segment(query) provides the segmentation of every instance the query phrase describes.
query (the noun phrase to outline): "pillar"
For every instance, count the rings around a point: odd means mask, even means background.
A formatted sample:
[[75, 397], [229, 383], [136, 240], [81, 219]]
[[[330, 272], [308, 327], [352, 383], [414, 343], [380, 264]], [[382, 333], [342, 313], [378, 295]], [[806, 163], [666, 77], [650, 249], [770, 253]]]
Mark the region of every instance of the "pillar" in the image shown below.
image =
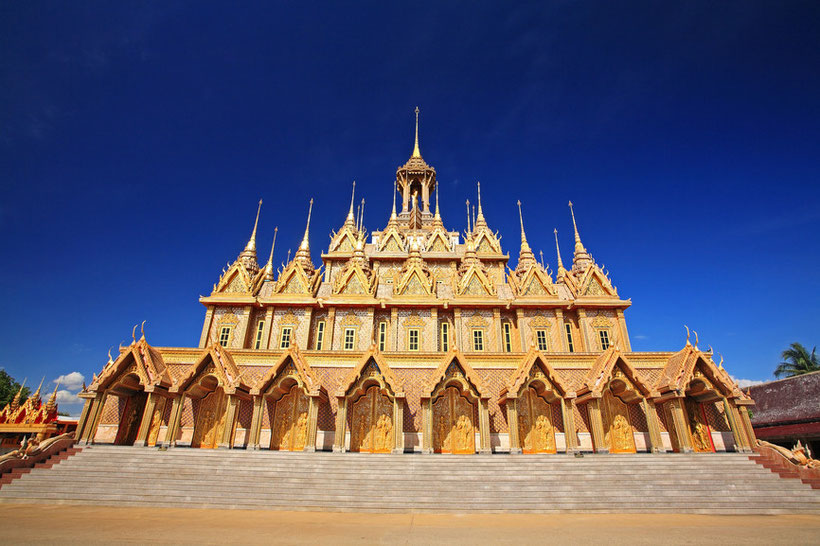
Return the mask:
[[261, 393], [260, 395], [253, 398], [253, 410], [248, 447], [249, 450], [259, 450], [260, 448], [259, 441], [261, 432], [262, 416], [262, 412], [264, 397]]
[[[293, 334], [295, 334], [300, 331], [302, 332], [298, 341], [299, 347], [305, 349], [309, 348], [310, 337], [312, 332], [312, 320], [313, 308], [307, 307], [305, 310], [303, 318], [299, 325], [302, 328], [296, 327]], [[292, 338], [295, 339], [295, 335]]]
[[393, 453], [403, 453], [405, 444], [404, 440], [403, 421], [403, 408], [404, 398], [394, 398], [394, 433], [395, 435]]
[[144, 408], [136, 439], [133, 445], [136, 446], [146, 446], [149, 432], [157, 402], [157, 394], [153, 392], [147, 393], [147, 399]]
[[749, 442], [749, 446], [750, 450], [754, 450], [757, 446], [757, 442], [753, 427], [751, 421], [748, 408], [744, 407], [738, 409], [743, 427], [746, 431]]
[[169, 419], [168, 428], [166, 432], [166, 436], [163, 442], [162, 446], [166, 448], [177, 446], [176, 444], [179, 434], [181, 421], [181, 417], [184, 407], [184, 403], [186, 396], [183, 392], [172, 400], [172, 407]]
[[620, 327], [620, 339], [621, 341], [620, 346], [623, 352], [631, 352], [631, 344], [629, 338], [623, 309], [617, 309], [616, 314], [617, 320]]
[[480, 446], [478, 450], [478, 454], [492, 454], [490, 437], [489, 422], [488, 399], [479, 399], [479, 417], [480, 439]]
[[681, 398], [674, 398], [669, 401], [670, 412], [672, 417], [674, 432], [680, 452], [685, 453], [691, 453], [693, 450], [688, 428], [688, 424], [683, 406], [683, 402]]
[[432, 398], [421, 399], [422, 413], [423, 411], [422, 428], [422, 454], [430, 454], [434, 453], [433, 437], [432, 430], [433, 432]]
[[563, 310], [559, 308], [554, 309], [555, 322], [558, 332], [558, 339], [561, 340], [560, 345], [564, 352], [568, 352], [569, 348], [568, 348], [564, 324], [563, 314]]
[[101, 417], [107, 396], [106, 392], [98, 393], [93, 410], [92, 415], [91, 424], [88, 428], [85, 443], [89, 444], [93, 444], [96, 433]]
[[592, 398], [587, 403], [587, 407], [588, 411], [594, 452], [599, 453], [609, 453], [609, 449], [605, 444], [605, 439], [600, 404], [600, 399]]
[[518, 424], [517, 399], [513, 398], [507, 398], [506, 403], [509, 433], [510, 453], [513, 454], [522, 454], [522, 448], [519, 435]]
[[390, 322], [388, 336], [388, 343], [387, 341], [388, 350], [393, 351], [398, 351], [398, 309], [394, 306], [391, 310]]
[[643, 399], [642, 404], [646, 417], [648, 428], [649, 438], [650, 444], [649, 448], [651, 453], [662, 453], [667, 451], [663, 444], [658, 415], [657, 410], [652, 400]]
[[586, 312], [583, 308], [578, 308], [577, 312], [579, 328], [583, 344], [583, 351], [588, 352], [595, 352], [595, 348], [590, 344], [587, 328], [587, 319]]
[[453, 308], [454, 318], [454, 333], [453, 337], [454, 343], [451, 342], [451, 346], [459, 348], [463, 352], [468, 350], [469, 345], [464, 346], [463, 342], [462, 329], [462, 324], [461, 309], [457, 308]]
[[199, 345], [200, 348], [204, 348], [208, 343], [210, 331], [212, 326], [213, 316], [214, 312], [213, 307], [208, 307], [207, 309], [200, 340]]
[[274, 307], [270, 306], [266, 308], [265, 315], [265, 325], [261, 347], [263, 349], [270, 349], [270, 341], [273, 327]]
[[516, 327], [519, 333], [521, 352], [525, 352], [529, 349], [526, 343], [526, 335], [525, 330], [523, 326], [523, 309], [516, 309]]
[[493, 328], [495, 332], [495, 340], [496, 338], [494, 349], [497, 352], [504, 352], [503, 343], [503, 333], [502, 329], [500, 309], [496, 307], [497, 308], [493, 308]]
[[222, 438], [217, 448], [223, 448], [228, 449], [233, 448], [233, 440], [236, 424], [236, 420], [238, 407], [241, 401], [235, 394], [229, 394], [226, 409], [225, 427]]
[[318, 416], [319, 398], [315, 396], [310, 396], [309, 399], [307, 430], [305, 446], [303, 451], [308, 452], [316, 452], [316, 446]]
[[562, 399], [561, 404], [562, 415], [564, 427], [566, 450], [567, 454], [573, 454], [579, 451], [579, 446], [574, 417], [574, 409], [572, 399]]
[[86, 398], [84, 402], [83, 408], [80, 417], [78, 421], [78, 425], [74, 435], [76, 441], [81, 442], [83, 430], [86, 425], [88, 419], [89, 413], [90, 408], [93, 402], [93, 398]]
[[334, 337], [335, 325], [336, 311], [335, 307], [329, 307], [328, 312], [326, 326], [325, 338], [322, 349], [324, 351], [330, 351], [334, 350]]
[[336, 424], [336, 428], [334, 436], [333, 453], [342, 453], [346, 450], [345, 446], [346, 424], [347, 401], [346, 397], [338, 399], [338, 404]]

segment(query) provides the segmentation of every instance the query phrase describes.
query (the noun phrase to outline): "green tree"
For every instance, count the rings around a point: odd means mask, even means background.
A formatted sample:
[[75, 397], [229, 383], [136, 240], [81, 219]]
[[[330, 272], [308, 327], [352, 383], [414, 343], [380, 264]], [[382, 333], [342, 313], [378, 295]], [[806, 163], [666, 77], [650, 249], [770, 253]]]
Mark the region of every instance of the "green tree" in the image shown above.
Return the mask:
[[775, 377], [791, 377], [817, 371], [820, 371], [820, 361], [816, 352], [816, 346], [812, 349], [811, 353], [800, 343], [795, 342], [790, 345], [790, 348], [782, 352], [781, 356], [783, 360], [778, 366], [774, 372]]
[[[0, 367], [0, 410], [10, 402], [20, 389], [20, 384], [3, 369]], [[28, 387], [24, 387], [22, 391], [20, 402], [21, 404], [28, 398], [30, 391]]]

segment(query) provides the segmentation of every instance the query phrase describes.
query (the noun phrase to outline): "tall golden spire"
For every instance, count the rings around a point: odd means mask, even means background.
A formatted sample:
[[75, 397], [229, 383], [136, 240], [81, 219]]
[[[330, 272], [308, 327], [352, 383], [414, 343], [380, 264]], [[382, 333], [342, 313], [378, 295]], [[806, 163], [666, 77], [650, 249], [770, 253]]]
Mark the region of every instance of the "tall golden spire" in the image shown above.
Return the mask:
[[265, 280], [271, 281], [274, 280], [273, 271], [273, 264], [272, 260], [278, 231], [278, 225], [274, 231], [274, 236], [268, 261], [265, 267]]
[[345, 224], [348, 225], [355, 223], [354, 212], [354, 207], [355, 187], [356, 183], [354, 179], [352, 186], [352, 191], [349, 212], [347, 216]]
[[533, 253], [527, 242], [523, 222], [523, 217], [521, 205], [521, 201], [519, 199], [517, 203], [519, 211], [519, 216], [521, 228], [521, 246], [516, 271], [519, 275], [524, 273], [529, 268], [537, 264]]
[[361, 201], [359, 220], [358, 219], [357, 231], [361, 231], [363, 228], [363, 216], [364, 212], [365, 200], [363, 197]]
[[396, 218], [396, 194], [398, 190], [397, 189], [397, 183], [398, 182], [394, 181], [394, 187], [392, 205], [391, 220]]
[[45, 376], [43, 376], [39, 385], [38, 386], [37, 390], [35, 392], [32, 396], [34, 399], [39, 399], [40, 395], [41, 388], [45, 378]]
[[416, 158], [421, 158], [419, 146], [419, 136], [418, 138], [419, 130], [418, 131], [419, 123], [419, 110], [418, 105], [415, 109], [415, 136], [414, 149], [411, 157]]
[[57, 392], [61, 382], [58, 381], [53, 392], [48, 400], [45, 408], [47, 413], [51, 413], [56, 410], [57, 405], [56, 402]]
[[558, 274], [560, 275], [566, 272], [566, 270], [564, 267], [561, 256], [558, 239], [557, 234], [557, 227], [554, 230], [557, 258]]
[[522, 210], [521, 206], [521, 202], [519, 199], [517, 202], [519, 213], [521, 233], [521, 238], [522, 250], [526, 245], [529, 249], [526, 237], [524, 228]]
[[469, 199], [466, 200], [467, 214], [467, 231], [468, 233], [472, 233], [472, 231], [470, 221], [471, 217], [470, 216], [470, 204]]
[[574, 229], [575, 242], [573, 262], [573, 271], [575, 272], [585, 268], [591, 260], [587, 251], [581, 241], [574, 214], [573, 204], [570, 200], [568, 204], [570, 206]]
[[309, 202], [309, 210], [307, 220], [305, 233], [298, 249], [294, 257], [294, 260], [299, 262], [306, 271], [313, 272], [313, 266], [310, 253], [309, 240], [309, 230], [312, 211], [313, 201], [312, 197]]
[[19, 408], [20, 398], [21, 400], [22, 391], [25, 387], [25, 384], [28, 378], [24, 378], [24, 380], [20, 387], [18, 391], [15, 395], [10, 403], [9, 407], [11, 412], [15, 412]]
[[258, 208], [256, 217], [252, 233], [250, 238], [244, 250], [250, 252], [255, 252], [256, 248], [256, 238], [258, 222], [259, 217], [262, 203], [262, 199], [260, 199], [258, 204]]
[[478, 203], [477, 215], [474, 227], [486, 227], [487, 225], [486, 221], [483, 214], [481, 199], [480, 185], [480, 181], [477, 181], [477, 185]]

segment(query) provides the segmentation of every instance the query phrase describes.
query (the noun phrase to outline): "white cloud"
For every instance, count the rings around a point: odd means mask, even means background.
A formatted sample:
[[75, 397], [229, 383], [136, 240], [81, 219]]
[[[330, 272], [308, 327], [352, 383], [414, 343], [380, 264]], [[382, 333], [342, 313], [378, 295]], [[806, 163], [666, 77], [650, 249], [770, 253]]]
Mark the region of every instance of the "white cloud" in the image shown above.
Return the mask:
[[645, 340], [649, 338], [649, 336], [648, 336], [639, 334], [639, 335], [632, 336], [636, 339], [643, 340]]
[[[68, 374], [59, 376], [54, 382], [59, 384], [69, 391], [81, 389], [83, 383], [85, 379], [84, 375], [79, 372], [75, 371]], [[65, 392], [63, 391], [58, 391], [58, 397], [60, 392]]]
[[729, 376], [742, 388], [744, 388], [764, 383], [764, 381], [756, 380], [744, 379], [740, 379], [733, 376]]
[[62, 405], [66, 405], [79, 404], [83, 402], [76, 394], [64, 389], [61, 389], [57, 391], [56, 399], [58, 406]]

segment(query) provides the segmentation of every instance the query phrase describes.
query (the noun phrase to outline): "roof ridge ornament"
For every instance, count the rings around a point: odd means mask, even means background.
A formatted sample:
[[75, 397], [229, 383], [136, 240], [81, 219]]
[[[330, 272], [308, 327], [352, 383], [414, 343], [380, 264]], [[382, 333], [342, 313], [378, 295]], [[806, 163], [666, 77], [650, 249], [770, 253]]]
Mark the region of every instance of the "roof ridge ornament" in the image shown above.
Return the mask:
[[258, 222], [259, 216], [261, 211], [262, 199], [260, 199], [258, 204], [258, 208], [254, 225], [251, 236], [247, 244], [246, 243], [245, 251], [251, 252], [255, 252], [256, 248], [256, 238]]
[[568, 205], [570, 209], [573, 223], [575, 240], [575, 244], [573, 260], [573, 272], [577, 274], [582, 272], [592, 261], [592, 260], [582, 242], [578, 230], [576, 220], [574, 214], [574, 210], [572, 201], [569, 201]]
[[420, 150], [419, 145], [419, 114], [420, 110], [416, 105], [415, 112], [415, 136], [414, 147], [413, 152], [411, 157], [416, 158], [421, 158]]
[[274, 230], [274, 235], [270, 253], [268, 261], [265, 268], [265, 280], [272, 281], [274, 280], [273, 269], [273, 262], [272, 262], [278, 230], [278, 226], [276, 226]]

